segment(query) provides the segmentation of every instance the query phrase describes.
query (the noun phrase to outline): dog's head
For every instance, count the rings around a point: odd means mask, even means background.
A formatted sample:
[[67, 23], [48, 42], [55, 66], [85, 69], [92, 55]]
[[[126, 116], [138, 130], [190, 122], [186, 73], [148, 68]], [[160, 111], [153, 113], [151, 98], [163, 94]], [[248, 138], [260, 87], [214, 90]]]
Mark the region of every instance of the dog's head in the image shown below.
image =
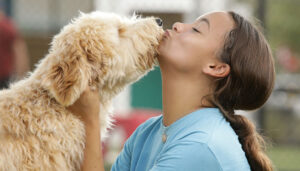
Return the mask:
[[116, 14], [99, 12], [94, 12], [89, 14], [82, 14], [68, 25], [63, 28], [59, 34], [54, 37], [50, 51], [47, 56], [38, 67], [37, 71], [40, 75], [43, 84], [60, 104], [67, 106], [73, 104], [80, 95], [89, 85], [96, 86], [101, 90], [116, 91], [115, 88], [119, 89], [131, 82], [135, 81], [152, 69], [157, 62], [157, 48], [163, 32], [161, 20], [153, 17], [145, 18], [141, 18], [134, 16], [131, 18], [122, 17]]

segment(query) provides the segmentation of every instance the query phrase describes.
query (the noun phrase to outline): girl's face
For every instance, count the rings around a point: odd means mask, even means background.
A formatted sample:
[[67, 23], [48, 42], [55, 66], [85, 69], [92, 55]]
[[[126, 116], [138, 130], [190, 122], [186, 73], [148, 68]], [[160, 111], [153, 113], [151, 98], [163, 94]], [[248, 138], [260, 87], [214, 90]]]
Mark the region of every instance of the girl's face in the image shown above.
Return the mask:
[[215, 12], [207, 14], [201, 16], [192, 23], [188, 24], [182, 23], [177, 22], [173, 25], [172, 30], [166, 30], [162, 41], [159, 47], [159, 62], [162, 69], [165, 67], [171, 68], [176, 71], [183, 73], [188, 73], [201, 74], [205, 68], [209, 67], [213, 67], [212, 65], [219, 61], [217, 58], [217, 54], [222, 47], [224, 42], [225, 36], [234, 26], [234, 22], [228, 13], [224, 12]]

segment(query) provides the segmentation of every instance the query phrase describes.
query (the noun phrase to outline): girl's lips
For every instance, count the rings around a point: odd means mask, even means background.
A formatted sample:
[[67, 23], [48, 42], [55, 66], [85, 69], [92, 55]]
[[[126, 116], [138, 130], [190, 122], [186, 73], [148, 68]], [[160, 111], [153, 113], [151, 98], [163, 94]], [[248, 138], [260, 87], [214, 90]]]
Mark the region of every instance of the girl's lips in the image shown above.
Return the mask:
[[165, 30], [164, 35], [164, 37], [170, 37], [170, 32], [167, 30]]

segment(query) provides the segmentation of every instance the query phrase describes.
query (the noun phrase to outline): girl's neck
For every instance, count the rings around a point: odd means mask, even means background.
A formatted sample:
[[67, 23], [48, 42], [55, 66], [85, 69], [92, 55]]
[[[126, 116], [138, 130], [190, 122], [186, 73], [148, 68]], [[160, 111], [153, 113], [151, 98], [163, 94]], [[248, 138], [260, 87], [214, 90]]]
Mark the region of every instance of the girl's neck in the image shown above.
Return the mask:
[[203, 97], [209, 94], [210, 90], [208, 83], [208, 81], [199, 78], [199, 76], [196, 78], [189, 74], [183, 75], [165, 71], [162, 70], [162, 75], [163, 109], [163, 123], [165, 126], [169, 126], [177, 120], [192, 112], [205, 106], [209, 106], [208, 102], [204, 100]]

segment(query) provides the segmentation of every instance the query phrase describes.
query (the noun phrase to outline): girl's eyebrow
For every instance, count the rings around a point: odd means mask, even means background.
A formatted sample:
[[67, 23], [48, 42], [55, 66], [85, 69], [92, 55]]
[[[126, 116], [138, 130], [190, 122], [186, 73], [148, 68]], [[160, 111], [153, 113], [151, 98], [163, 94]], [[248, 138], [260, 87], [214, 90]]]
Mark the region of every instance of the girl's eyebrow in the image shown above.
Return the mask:
[[209, 30], [210, 28], [210, 23], [208, 19], [206, 18], [201, 18], [196, 21], [198, 22], [202, 22], [202, 21], [206, 23], [207, 23]]

